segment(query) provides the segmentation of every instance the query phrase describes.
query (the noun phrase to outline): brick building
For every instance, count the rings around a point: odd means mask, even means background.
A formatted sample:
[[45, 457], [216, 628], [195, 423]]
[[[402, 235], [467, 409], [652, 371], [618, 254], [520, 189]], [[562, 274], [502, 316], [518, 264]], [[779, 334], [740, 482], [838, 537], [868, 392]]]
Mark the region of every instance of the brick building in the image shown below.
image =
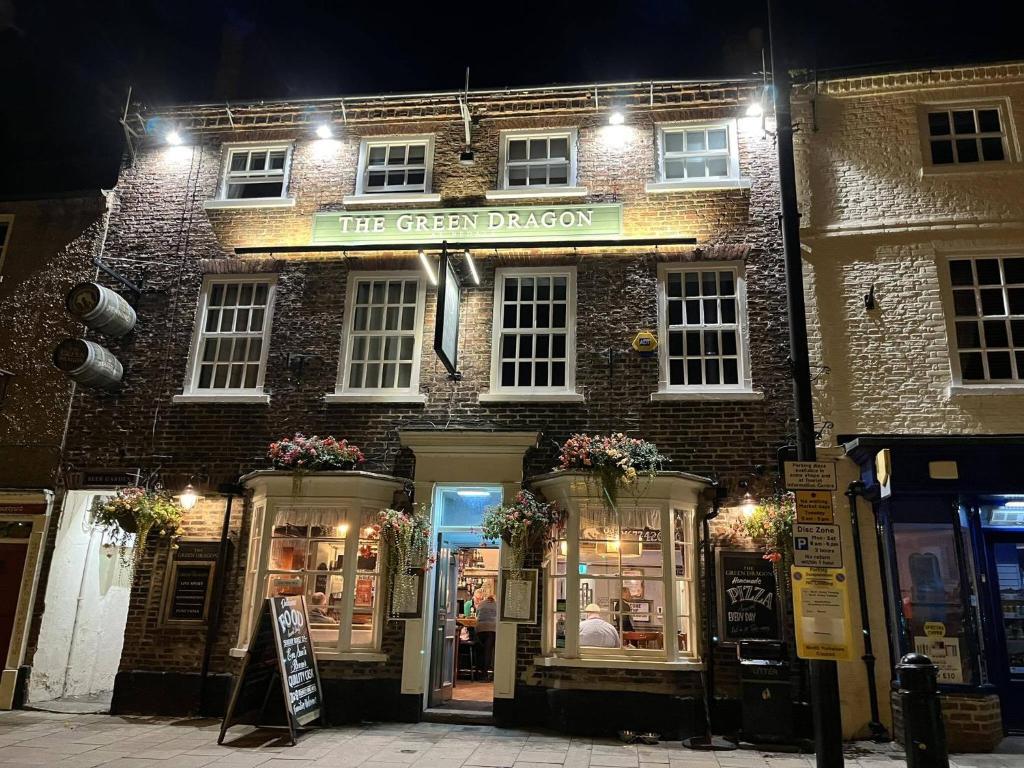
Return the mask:
[[[683, 81], [142, 109], [128, 121], [138, 138], [119, 178], [103, 257], [131, 280], [146, 280], [134, 333], [117, 342], [98, 337], [125, 365], [123, 386], [116, 394], [78, 390], [64, 459], [70, 466], [142, 471], [172, 490], [193, 484], [203, 497], [186, 515], [177, 551], [156, 537], [136, 573], [112, 703], [115, 712], [192, 711], [199, 707], [205, 648], [210, 647], [207, 701], [220, 702], [245, 650], [260, 597], [290, 588], [327, 603], [335, 625], [313, 629], [331, 718], [422, 718], [477, 683], [456, 674], [463, 663], [439, 566], [428, 573], [419, 608], [400, 620], [389, 619], [375, 541], [361, 530], [398, 494], [431, 504], [442, 555], [468, 602], [472, 585], [497, 578], [499, 553], [480, 545], [481, 510], [528, 483], [571, 510], [564, 553], [533, 553], [539, 574], [535, 615], [498, 620], [492, 677], [483, 702], [499, 722], [545, 722], [576, 730], [640, 729], [685, 735], [703, 731], [702, 676], [709, 653], [703, 638], [708, 577], [700, 556], [700, 519], [708, 510], [711, 479], [727, 489], [714, 546], [759, 555], [754, 543], [735, 539], [728, 524], [756, 467], [773, 465], [791, 430], [783, 272], [778, 238], [776, 161], [770, 120], [744, 116], [761, 83]], [[590, 539], [588, 485], [551, 472], [561, 442], [574, 432], [621, 432], [653, 440], [670, 459], [672, 473], [649, 484], [617, 521], [616, 545]], [[268, 442], [293, 433], [344, 436], [369, 456], [362, 472], [308, 476], [297, 491], [290, 476], [266, 472]], [[225, 577], [218, 626], [211, 634], [207, 600], [196, 617], [178, 613], [181, 566], [205, 552]], [[443, 250], [459, 279], [457, 377], [452, 377], [433, 350], [439, 258]], [[614, 649], [581, 647], [577, 627], [591, 602], [609, 615], [625, 594], [632, 594], [633, 632]], [[738, 690], [734, 644], [723, 641], [715, 652], [722, 714], [734, 713]], [[648, 531], [650, 545], [622, 554], [621, 571], [597, 571], [592, 557], [613, 555], [626, 531]], [[630, 344], [643, 329], [658, 336], [658, 354], [641, 356]], [[226, 558], [215, 554], [224, 522], [231, 544]], [[243, 500], [217, 492], [242, 478]], [[74, 503], [84, 509], [90, 491], [77, 489]]]
[[[826, 439], [847, 481], [863, 481], [857, 511], [863, 550], [868, 582], [867, 592], [887, 597], [869, 605], [882, 721], [888, 723], [892, 661], [916, 648], [938, 661], [951, 748], [992, 749], [1006, 729], [1024, 728], [1024, 580], [1024, 519], [1019, 512], [1024, 423], [1020, 352], [1024, 287], [1024, 202], [1018, 122], [1024, 118], [1023, 66], [1015, 64], [900, 72], [824, 74], [798, 89], [796, 113], [801, 123], [797, 149], [812, 357], [822, 372], [816, 383], [816, 417], [830, 425]], [[866, 673], [844, 664], [844, 677]]]
[[73, 387], [49, 362], [53, 343], [78, 329], [63, 310], [64, 295], [73, 284], [92, 276], [92, 261], [100, 242], [106, 209], [105, 197], [98, 191], [39, 199], [0, 199], [0, 362], [0, 587], [0, 655], [4, 666], [0, 682], [0, 709], [8, 709], [22, 698], [18, 680], [30, 633], [30, 621], [38, 583], [48, 570], [44, 543], [55, 493], [60, 487], [60, 459]]

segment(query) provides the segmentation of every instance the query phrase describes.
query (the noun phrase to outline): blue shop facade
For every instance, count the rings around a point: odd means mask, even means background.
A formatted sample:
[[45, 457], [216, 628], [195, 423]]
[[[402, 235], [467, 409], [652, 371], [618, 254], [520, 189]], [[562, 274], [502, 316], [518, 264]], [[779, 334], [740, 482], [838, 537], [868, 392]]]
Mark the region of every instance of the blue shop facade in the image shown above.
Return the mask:
[[[1024, 732], [1024, 435], [940, 436], [859, 435], [839, 437], [848, 457], [858, 464], [863, 495], [873, 505], [879, 566], [883, 573], [890, 658], [895, 660], [912, 651], [925, 653], [938, 665], [947, 730], [967, 731], [968, 739], [998, 738], [1003, 733]], [[868, 554], [864, 566], [872, 567]]]

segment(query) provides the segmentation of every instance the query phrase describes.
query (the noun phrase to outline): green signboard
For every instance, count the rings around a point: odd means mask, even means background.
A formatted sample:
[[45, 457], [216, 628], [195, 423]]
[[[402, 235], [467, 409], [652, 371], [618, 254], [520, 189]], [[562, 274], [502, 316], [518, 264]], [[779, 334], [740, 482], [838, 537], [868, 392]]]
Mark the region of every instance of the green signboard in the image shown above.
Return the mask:
[[314, 214], [312, 242], [317, 245], [387, 245], [409, 243], [476, 243], [523, 241], [550, 241], [580, 239], [614, 239], [622, 235], [622, 204], [588, 204], [584, 205], [533, 206], [480, 208], [446, 208], [440, 209], [325, 212]]

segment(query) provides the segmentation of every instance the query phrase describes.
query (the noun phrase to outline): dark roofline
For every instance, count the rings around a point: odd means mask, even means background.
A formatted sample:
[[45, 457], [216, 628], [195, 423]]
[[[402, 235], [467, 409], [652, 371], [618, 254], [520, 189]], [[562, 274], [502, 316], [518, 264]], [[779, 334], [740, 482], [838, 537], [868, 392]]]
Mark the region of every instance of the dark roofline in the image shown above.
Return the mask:
[[1024, 59], [1010, 59], [951, 61], [935, 57], [921, 59], [884, 61], [864, 64], [821, 68], [801, 68], [792, 70], [791, 76], [794, 84], [810, 84], [816, 81], [922, 72], [955, 69], [969, 69], [981, 67], [1016, 66], [1024, 64]]

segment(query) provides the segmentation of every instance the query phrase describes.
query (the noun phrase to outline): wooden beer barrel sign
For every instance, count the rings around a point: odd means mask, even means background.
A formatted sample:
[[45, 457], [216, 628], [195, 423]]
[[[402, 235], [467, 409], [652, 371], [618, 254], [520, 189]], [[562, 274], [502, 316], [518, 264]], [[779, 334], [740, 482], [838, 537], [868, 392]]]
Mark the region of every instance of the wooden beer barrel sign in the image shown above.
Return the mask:
[[72, 288], [66, 299], [66, 307], [71, 315], [78, 319], [91, 329], [114, 338], [122, 337], [133, 329], [137, 319], [135, 311], [127, 301], [115, 291], [93, 282], [83, 282]]
[[106, 348], [96, 343], [80, 339], [69, 338], [60, 342], [54, 351], [53, 360], [55, 366], [66, 373], [71, 379], [84, 386], [110, 389], [120, 385], [123, 374], [123, 367], [119, 360]]

